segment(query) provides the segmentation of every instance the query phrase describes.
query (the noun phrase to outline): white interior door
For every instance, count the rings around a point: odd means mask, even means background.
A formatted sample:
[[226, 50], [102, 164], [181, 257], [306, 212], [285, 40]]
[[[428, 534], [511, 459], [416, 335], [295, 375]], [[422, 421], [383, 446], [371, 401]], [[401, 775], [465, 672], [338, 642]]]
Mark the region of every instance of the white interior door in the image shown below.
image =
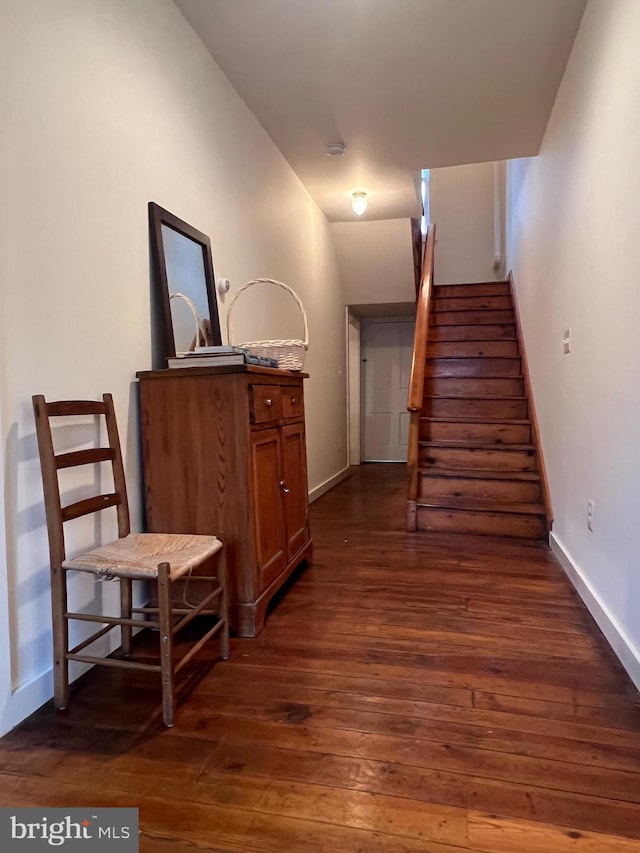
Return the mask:
[[361, 320], [347, 308], [347, 387], [348, 409], [348, 433], [349, 465], [358, 465], [362, 462], [361, 443], [362, 436], [361, 421], [361, 406], [362, 402], [361, 383]]
[[414, 320], [377, 321], [369, 319], [362, 324], [363, 447], [364, 461], [406, 462], [409, 416], [406, 408], [410, 377], [414, 330]]

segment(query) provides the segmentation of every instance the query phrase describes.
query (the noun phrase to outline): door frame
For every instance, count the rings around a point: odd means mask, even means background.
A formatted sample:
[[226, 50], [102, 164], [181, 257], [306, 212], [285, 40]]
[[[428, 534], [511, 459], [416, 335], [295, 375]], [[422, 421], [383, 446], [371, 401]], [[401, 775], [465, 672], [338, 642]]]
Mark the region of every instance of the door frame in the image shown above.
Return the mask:
[[411, 323], [415, 325], [416, 317], [410, 314], [376, 316], [364, 316], [354, 311], [351, 306], [346, 305], [347, 394], [348, 415], [347, 420], [348, 454], [348, 465], [358, 465], [362, 463], [362, 451], [364, 444], [364, 385], [362, 355], [362, 342], [363, 324], [368, 323]]

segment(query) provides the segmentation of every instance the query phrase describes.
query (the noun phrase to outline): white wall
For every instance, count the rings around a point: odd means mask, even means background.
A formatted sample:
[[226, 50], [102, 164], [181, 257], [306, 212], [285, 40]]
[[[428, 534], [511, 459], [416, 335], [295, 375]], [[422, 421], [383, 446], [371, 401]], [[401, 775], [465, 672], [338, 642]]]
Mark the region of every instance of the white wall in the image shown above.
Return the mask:
[[[4, 731], [51, 696], [48, 554], [42, 493], [30, 397], [39, 392], [51, 398], [95, 398], [105, 390], [114, 393], [124, 447], [134, 530], [141, 527], [141, 499], [135, 371], [151, 367], [150, 296], [147, 202], [152, 199], [212, 237], [215, 272], [231, 279], [233, 288], [259, 275], [285, 280], [297, 290], [309, 313], [311, 343], [306, 365], [311, 375], [307, 388], [309, 479], [312, 489], [346, 467], [346, 438], [344, 304], [327, 221], [170, 0], [4, 0], [0, 9], [0, 101], [2, 105], [2, 148], [0, 152], [0, 277], [2, 281], [0, 422], [2, 430], [8, 590], [0, 583], [0, 639], [4, 666], [10, 660], [10, 676], [0, 667], [0, 731]], [[112, 590], [96, 592], [90, 579], [82, 579], [72, 594], [85, 606], [98, 606], [101, 593], [112, 604]], [[97, 537], [93, 527], [80, 523], [71, 548]], [[273, 310], [269, 337], [283, 337], [278, 310]]]
[[412, 248], [412, 236], [410, 218], [372, 221], [333, 222], [330, 227], [334, 239], [341, 279], [344, 283], [346, 303], [351, 305], [395, 303], [415, 303], [415, 290]]
[[481, 163], [430, 170], [429, 191], [430, 220], [436, 224], [435, 277], [436, 284], [462, 283], [494, 280], [496, 275], [493, 269], [495, 246], [494, 216], [495, 212], [494, 177], [494, 163]]
[[[514, 271], [555, 514], [553, 536], [554, 546], [598, 621], [640, 688], [640, 447], [638, 425], [640, 421], [640, 238], [640, 62], [640, 4], [635, 0], [590, 0], [548, 126], [539, 157], [508, 165], [507, 261]], [[587, 500], [595, 500], [594, 531], [587, 530]], [[571, 328], [572, 352], [563, 356], [562, 335]]]
[[[0, 683], [3, 693], [11, 683], [11, 656], [5, 652], [10, 648], [8, 570], [6, 542], [4, 520], [4, 484], [3, 467], [0, 463], [0, 648], [4, 653], [0, 654]], [[0, 427], [2, 424], [2, 413], [0, 409]], [[0, 345], [0, 355], [4, 354]], [[2, 369], [0, 364], [0, 377]], [[0, 727], [0, 732], [4, 731]]]

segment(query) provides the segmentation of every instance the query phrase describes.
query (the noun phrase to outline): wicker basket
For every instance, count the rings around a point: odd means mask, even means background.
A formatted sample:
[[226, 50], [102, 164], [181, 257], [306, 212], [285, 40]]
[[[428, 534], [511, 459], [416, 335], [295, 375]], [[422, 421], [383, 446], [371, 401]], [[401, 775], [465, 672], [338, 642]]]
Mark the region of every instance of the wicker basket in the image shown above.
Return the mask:
[[[227, 313], [227, 339], [229, 344], [234, 344], [245, 349], [254, 354], [277, 359], [278, 368], [299, 371], [303, 369], [305, 355], [308, 348], [308, 325], [306, 313], [301, 301], [297, 295], [288, 285], [276, 280], [265, 278], [261, 278], [246, 282], [235, 294], [229, 305]], [[262, 340], [236, 343], [233, 339], [232, 313], [234, 305], [241, 294], [257, 284], [269, 284], [277, 286], [286, 291], [295, 301], [301, 313], [304, 327], [304, 339]]]

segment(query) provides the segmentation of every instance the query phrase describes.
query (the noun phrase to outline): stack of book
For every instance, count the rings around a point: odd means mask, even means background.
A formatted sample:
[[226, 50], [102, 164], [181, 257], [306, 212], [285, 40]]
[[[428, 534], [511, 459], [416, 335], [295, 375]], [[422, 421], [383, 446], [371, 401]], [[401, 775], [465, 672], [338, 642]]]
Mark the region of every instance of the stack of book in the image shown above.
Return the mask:
[[255, 355], [240, 347], [229, 345], [198, 347], [192, 352], [184, 353], [167, 359], [168, 368], [210, 367], [249, 364], [267, 367], [278, 367], [277, 359]]

